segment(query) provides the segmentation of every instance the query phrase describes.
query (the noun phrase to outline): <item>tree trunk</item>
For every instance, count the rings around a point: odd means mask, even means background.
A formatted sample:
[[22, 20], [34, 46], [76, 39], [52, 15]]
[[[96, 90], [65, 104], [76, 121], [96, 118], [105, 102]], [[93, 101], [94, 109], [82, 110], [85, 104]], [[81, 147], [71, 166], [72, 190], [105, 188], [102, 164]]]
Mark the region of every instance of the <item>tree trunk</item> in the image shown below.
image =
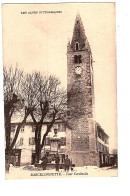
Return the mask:
[[13, 96], [12, 100], [8, 101], [9, 102], [4, 102], [4, 109], [5, 125], [5, 131], [6, 147], [6, 171], [9, 171], [9, 167], [11, 155], [10, 139], [11, 133], [11, 118], [13, 114], [15, 105], [15, 103], [16, 103], [20, 100], [18, 100], [16, 95], [14, 93]]
[[10, 142], [11, 128], [11, 123], [7, 122], [5, 124], [5, 128], [6, 142], [6, 150], [7, 156], [9, 154], [10, 146]]
[[5, 156], [6, 154], [5, 159], [5, 163], [7, 173], [9, 171], [9, 167], [11, 156], [10, 141], [11, 130], [11, 126], [10, 119], [6, 117], [5, 118], [5, 131], [6, 145]]
[[40, 148], [39, 150], [40, 143], [38, 139], [37, 142], [35, 146], [35, 150], [36, 154], [35, 159], [35, 164], [37, 165], [39, 162], [40, 152]]
[[27, 118], [30, 113], [30, 110], [28, 110], [26, 111], [25, 109], [25, 116], [22, 122], [20, 123], [19, 124], [16, 130], [16, 132], [13, 140], [11, 144], [10, 144], [11, 128], [11, 115], [9, 118], [9, 114], [8, 111], [5, 111], [5, 127], [6, 141], [6, 170], [8, 170], [7, 168], [9, 168], [9, 167], [11, 156], [12, 151], [15, 144], [17, 140], [20, 130], [22, 126], [26, 121]]
[[13, 140], [10, 146], [11, 151], [12, 150], [14, 146], [15, 145], [20, 131], [21, 127], [25, 124], [26, 120], [25, 118], [21, 123], [19, 123], [18, 127], [17, 127], [15, 135]]
[[52, 121], [48, 124], [47, 129], [44, 135], [43, 134], [42, 142], [40, 146], [40, 151], [41, 151], [44, 145], [44, 144], [46, 137], [50, 131], [50, 130], [55, 122], [56, 113], [58, 112], [53, 112], [53, 117]]
[[36, 152], [35, 159], [35, 164], [36, 166], [39, 162], [39, 161], [41, 154], [40, 148], [41, 136], [41, 131], [42, 125], [41, 124], [37, 124], [35, 132], [35, 154]]

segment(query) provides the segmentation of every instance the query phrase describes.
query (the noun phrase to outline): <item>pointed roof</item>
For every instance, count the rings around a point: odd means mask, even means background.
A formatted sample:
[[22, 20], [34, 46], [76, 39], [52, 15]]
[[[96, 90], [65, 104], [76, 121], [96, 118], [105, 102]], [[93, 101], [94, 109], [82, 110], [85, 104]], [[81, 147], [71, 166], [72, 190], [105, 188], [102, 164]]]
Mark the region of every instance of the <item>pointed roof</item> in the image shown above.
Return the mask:
[[76, 50], [76, 46], [75, 48], [77, 41], [79, 45], [79, 50], [88, 49], [90, 48], [89, 45], [87, 38], [85, 34], [85, 32], [83, 24], [80, 16], [79, 13], [76, 15], [75, 25], [74, 26], [73, 35], [71, 43], [71, 48], [74, 52]]

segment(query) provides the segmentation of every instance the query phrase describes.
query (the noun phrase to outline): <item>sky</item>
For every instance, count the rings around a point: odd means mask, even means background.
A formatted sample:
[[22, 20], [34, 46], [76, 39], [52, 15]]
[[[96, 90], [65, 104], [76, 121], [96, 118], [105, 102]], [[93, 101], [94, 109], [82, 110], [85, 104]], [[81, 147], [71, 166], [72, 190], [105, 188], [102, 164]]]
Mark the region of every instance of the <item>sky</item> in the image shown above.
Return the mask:
[[[10, 65], [15, 66], [16, 64], [26, 72], [31, 72], [34, 70], [56, 75], [61, 81], [63, 86], [66, 87], [67, 81], [67, 42], [72, 39], [74, 24], [77, 12], [81, 17], [85, 30], [86, 35], [90, 45], [94, 62], [93, 64], [94, 74], [95, 105], [95, 110], [96, 120], [110, 137], [110, 147], [111, 149], [116, 147], [117, 143], [116, 100], [116, 50], [115, 27], [115, 7], [114, 3], [87, 3], [79, 4], [52, 4], [51, 5], [45, 4], [17, 4], [3, 5], [2, 9], [3, 37], [3, 61], [4, 65], [8, 66]], [[60, 11], [63, 13], [49, 13], [43, 14], [44, 11]], [[21, 14], [21, 12], [27, 12], [27, 14]], [[33, 14], [34, 10], [38, 14]], [[28, 12], [33, 13], [28, 15]], [[39, 11], [42, 12], [40, 15]]]

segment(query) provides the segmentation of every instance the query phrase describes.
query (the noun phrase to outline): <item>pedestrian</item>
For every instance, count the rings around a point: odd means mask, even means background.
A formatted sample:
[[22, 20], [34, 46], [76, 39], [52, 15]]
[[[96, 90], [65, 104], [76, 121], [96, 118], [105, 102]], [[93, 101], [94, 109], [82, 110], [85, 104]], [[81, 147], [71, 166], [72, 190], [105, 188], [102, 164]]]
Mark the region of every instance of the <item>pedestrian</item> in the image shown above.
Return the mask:
[[69, 171], [70, 163], [70, 158], [69, 160], [68, 155], [66, 155], [65, 162], [65, 171]]
[[42, 163], [41, 163], [43, 170], [46, 170], [46, 168], [48, 161], [47, 155], [45, 154], [42, 159]]
[[56, 169], [56, 171], [59, 171], [59, 165], [60, 159], [58, 153], [57, 153], [55, 157]]

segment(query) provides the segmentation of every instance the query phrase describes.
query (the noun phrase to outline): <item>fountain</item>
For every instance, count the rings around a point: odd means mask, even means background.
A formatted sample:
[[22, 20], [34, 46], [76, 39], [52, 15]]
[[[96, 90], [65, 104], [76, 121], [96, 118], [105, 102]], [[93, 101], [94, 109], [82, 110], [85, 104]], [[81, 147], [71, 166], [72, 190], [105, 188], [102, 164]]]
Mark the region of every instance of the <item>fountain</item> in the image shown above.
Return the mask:
[[57, 137], [57, 129], [54, 129], [54, 136], [50, 138], [50, 154], [54, 154], [58, 153], [58, 149], [60, 138]]
[[56, 169], [56, 164], [55, 160], [56, 162], [56, 157], [59, 156], [60, 159], [59, 166], [60, 168], [64, 168], [64, 166], [63, 159], [64, 155], [60, 153], [59, 155], [58, 154], [60, 142], [61, 138], [57, 136], [58, 129], [55, 128], [54, 130], [54, 134], [51, 138], [50, 136], [50, 150], [48, 154], [47, 153], [48, 162], [46, 166], [46, 170], [52, 169]]

